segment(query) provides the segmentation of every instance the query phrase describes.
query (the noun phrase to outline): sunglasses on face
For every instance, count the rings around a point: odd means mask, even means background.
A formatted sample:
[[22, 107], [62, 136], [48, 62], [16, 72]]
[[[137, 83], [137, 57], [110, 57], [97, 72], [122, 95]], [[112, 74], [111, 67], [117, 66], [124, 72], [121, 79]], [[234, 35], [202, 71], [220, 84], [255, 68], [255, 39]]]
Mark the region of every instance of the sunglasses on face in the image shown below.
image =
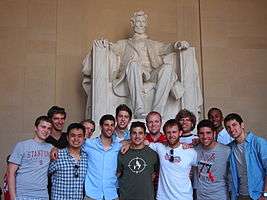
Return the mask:
[[76, 164], [74, 166], [74, 177], [77, 178], [79, 177], [79, 175], [78, 171], [80, 166]]
[[170, 149], [170, 155], [169, 162], [172, 162], [173, 164], [174, 160], [174, 150], [172, 149]]

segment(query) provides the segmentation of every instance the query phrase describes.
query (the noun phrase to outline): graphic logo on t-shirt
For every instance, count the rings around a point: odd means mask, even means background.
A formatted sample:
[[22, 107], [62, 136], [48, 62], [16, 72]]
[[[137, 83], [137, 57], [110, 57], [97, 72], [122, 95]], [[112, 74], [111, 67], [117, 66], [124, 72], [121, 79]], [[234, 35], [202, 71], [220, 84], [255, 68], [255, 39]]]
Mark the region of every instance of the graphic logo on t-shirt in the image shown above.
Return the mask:
[[32, 151], [27, 151], [26, 154], [26, 159], [29, 160], [34, 161], [38, 161], [39, 163], [39, 165], [43, 165], [45, 163], [49, 162], [50, 153], [49, 151], [41, 150], [34, 150]]
[[145, 161], [144, 159], [143, 161], [143, 159], [139, 157], [134, 157], [136, 158], [131, 159], [128, 164], [128, 166], [132, 172], [138, 174], [142, 172], [146, 167], [147, 165]]
[[167, 160], [173, 163], [180, 163], [181, 161], [181, 157], [179, 156], [171, 155], [170, 153], [166, 153], [165, 158], [165, 160]]
[[206, 154], [202, 152], [200, 157], [200, 161], [198, 163], [198, 168], [199, 178], [205, 180], [203, 181], [215, 182], [216, 178], [212, 172], [212, 171], [216, 169], [211, 170], [212, 166], [213, 168], [213, 164], [215, 161], [215, 154], [214, 152], [210, 154]]

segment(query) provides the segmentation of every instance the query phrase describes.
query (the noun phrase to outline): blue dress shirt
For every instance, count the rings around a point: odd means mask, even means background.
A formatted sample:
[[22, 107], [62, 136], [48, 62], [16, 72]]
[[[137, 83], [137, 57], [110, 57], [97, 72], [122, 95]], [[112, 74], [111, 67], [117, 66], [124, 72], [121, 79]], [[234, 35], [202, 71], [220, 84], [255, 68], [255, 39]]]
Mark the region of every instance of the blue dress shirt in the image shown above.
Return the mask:
[[94, 199], [99, 200], [104, 198], [106, 200], [110, 200], [118, 198], [116, 187], [117, 178], [116, 174], [117, 168], [117, 160], [118, 154], [121, 148], [121, 144], [117, 142], [113, 142], [108, 150], [105, 150], [100, 137], [96, 137], [98, 138], [90, 139], [86, 140], [83, 148], [87, 155], [88, 161], [87, 173], [85, 180], [85, 188], [86, 196]]
[[119, 142], [123, 140], [129, 140], [130, 138], [130, 131], [126, 129], [123, 134], [123, 138], [122, 139], [118, 138], [116, 131], [113, 133], [112, 137], [113, 141]]
[[[253, 132], [249, 132], [245, 140], [245, 157], [247, 166], [248, 186], [249, 195], [253, 200], [257, 200], [262, 195], [264, 188], [265, 177], [267, 174], [267, 140], [263, 138], [256, 136]], [[239, 193], [239, 179], [238, 175], [236, 159], [234, 155], [233, 150], [230, 155], [230, 166], [232, 179], [231, 188], [231, 199], [234, 200], [238, 199]], [[228, 145], [232, 147], [236, 145], [234, 141]]]

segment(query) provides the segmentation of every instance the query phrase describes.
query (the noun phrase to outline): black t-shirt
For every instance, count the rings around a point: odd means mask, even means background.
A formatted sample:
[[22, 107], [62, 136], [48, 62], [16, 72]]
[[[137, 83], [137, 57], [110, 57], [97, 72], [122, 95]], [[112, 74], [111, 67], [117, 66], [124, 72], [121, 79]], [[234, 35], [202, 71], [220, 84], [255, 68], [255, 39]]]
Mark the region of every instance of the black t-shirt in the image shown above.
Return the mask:
[[120, 194], [120, 200], [154, 200], [154, 188], [152, 180], [152, 175], [158, 168], [159, 163], [158, 160], [157, 153], [151, 149], [147, 145], [142, 149], [131, 149], [124, 155], [120, 153], [118, 159], [118, 172], [122, 173], [119, 178]]
[[67, 133], [63, 132], [62, 131], [61, 138], [60, 136], [59, 140], [57, 140], [50, 135], [45, 141], [48, 143], [52, 144], [55, 147], [59, 149], [61, 149], [66, 148], [68, 144], [67, 137]]

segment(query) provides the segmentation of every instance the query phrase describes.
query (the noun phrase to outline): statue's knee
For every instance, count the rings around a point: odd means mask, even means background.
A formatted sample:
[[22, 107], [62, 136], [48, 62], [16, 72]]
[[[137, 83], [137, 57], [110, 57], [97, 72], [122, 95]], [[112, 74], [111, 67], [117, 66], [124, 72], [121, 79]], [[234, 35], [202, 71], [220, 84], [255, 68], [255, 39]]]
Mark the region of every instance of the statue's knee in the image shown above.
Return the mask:
[[169, 74], [174, 73], [174, 71], [173, 66], [169, 65], [163, 65], [160, 71], [158, 72], [161, 73], [168, 73]]
[[134, 61], [130, 62], [127, 66], [127, 71], [130, 72], [128, 71], [133, 72], [137, 72], [138, 71], [139, 72], [141, 68], [140, 64], [137, 62]]

